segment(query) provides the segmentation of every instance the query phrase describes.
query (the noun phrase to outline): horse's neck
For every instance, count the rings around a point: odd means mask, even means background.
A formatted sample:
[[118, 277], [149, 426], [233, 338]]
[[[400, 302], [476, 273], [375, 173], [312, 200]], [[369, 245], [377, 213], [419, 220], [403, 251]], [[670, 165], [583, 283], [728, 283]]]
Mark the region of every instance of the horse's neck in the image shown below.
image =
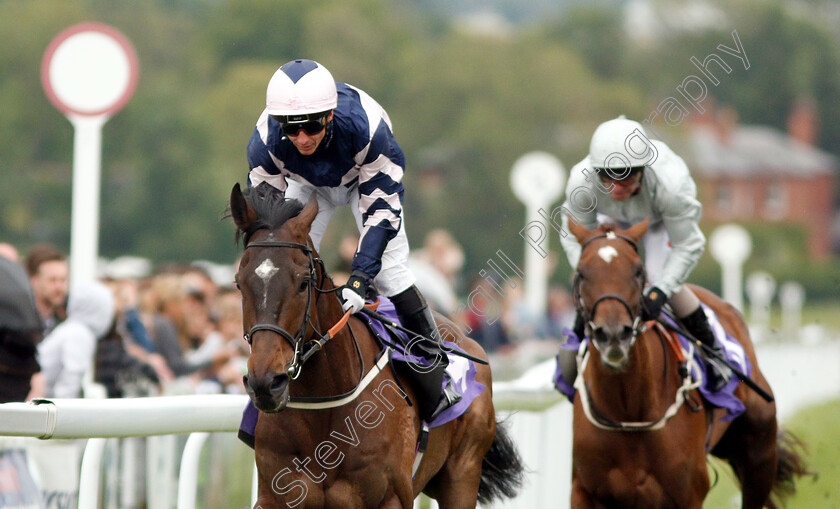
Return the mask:
[[[350, 332], [351, 323], [349, 322], [328, 342], [324, 346], [322, 350], [314, 354], [304, 365], [297, 389], [293, 391], [295, 396], [326, 396], [340, 394], [352, 389], [359, 380], [360, 367], [356, 341]], [[318, 296], [313, 322], [319, 334], [323, 334], [341, 320], [343, 312], [334, 292], [323, 293]], [[335, 288], [330, 279], [325, 277], [323, 291]]]
[[598, 359], [591, 363], [591, 375], [586, 378], [594, 405], [613, 420], [632, 421], [646, 421], [658, 418], [673, 398], [674, 385], [667, 383], [671, 376], [670, 370], [674, 367], [668, 360], [669, 373], [664, 373], [667, 353], [663, 349], [655, 332], [647, 331], [638, 338], [631, 351], [629, 363], [621, 372], [617, 372], [606, 366]]

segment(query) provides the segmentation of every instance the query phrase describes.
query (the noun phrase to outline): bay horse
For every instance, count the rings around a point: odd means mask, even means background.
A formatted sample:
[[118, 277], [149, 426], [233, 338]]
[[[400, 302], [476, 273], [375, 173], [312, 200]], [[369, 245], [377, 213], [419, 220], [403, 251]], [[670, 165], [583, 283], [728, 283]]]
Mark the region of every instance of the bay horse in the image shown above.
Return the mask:
[[[253, 404], [260, 410], [256, 426], [254, 447], [258, 476], [258, 498], [255, 508], [410, 508], [420, 491], [436, 499], [442, 508], [475, 509], [477, 502], [514, 496], [521, 482], [523, 467], [517, 452], [504, 427], [496, 423], [490, 366], [476, 363], [476, 380], [486, 387], [462, 416], [430, 431], [426, 451], [412, 476], [421, 425], [413, 389], [400, 383], [370, 330], [359, 318], [343, 312], [332, 281], [308, 236], [318, 208], [314, 197], [305, 206], [265, 184], [243, 192], [237, 183], [231, 191], [229, 210], [245, 248], [234, 280], [241, 292], [246, 336], [251, 345], [245, 385]], [[487, 359], [481, 347], [468, 337], [457, 337], [457, 344], [472, 356]], [[458, 332], [453, 323], [438, 314], [437, 321]]]
[[[580, 366], [574, 399], [572, 508], [661, 508], [700, 509], [710, 487], [707, 465], [707, 451], [731, 464], [742, 489], [742, 508], [777, 507], [775, 502], [795, 492], [795, 478], [808, 473], [799, 451], [803, 446], [792, 434], [777, 429], [775, 402], [766, 400], [740, 382], [734, 392], [746, 410], [732, 421], [721, 421], [725, 410], [702, 404], [696, 385], [677, 369], [682, 351], [669, 345], [666, 331], [653, 322], [640, 324], [642, 293], [647, 277], [636, 245], [649, 228], [647, 219], [622, 231], [608, 224], [591, 231], [571, 220], [569, 229], [583, 247], [575, 276], [574, 292], [579, 312], [589, 323], [588, 361]], [[710, 292], [692, 285], [691, 290], [715, 312], [723, 328], [741, 344], [752, 366], [752, 380], [771, 395], [771, 388], [761, 373], [747, 327], [738, 311]]]

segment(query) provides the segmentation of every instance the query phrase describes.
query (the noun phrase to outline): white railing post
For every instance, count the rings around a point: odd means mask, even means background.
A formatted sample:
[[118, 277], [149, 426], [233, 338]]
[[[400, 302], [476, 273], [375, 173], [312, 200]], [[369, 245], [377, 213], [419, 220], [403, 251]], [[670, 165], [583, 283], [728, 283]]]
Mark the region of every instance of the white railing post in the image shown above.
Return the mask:
[[258, 497], [258, 472], [257, 468], [256, 463], [254, 463], [253, 474], [252, 478], [251, 501], [251, 507], [255, 507]]
[[121, 453], [119, 458], [120, 470], [120, 508], [133, 508], [138, 507], [138, 481], [137, 483], [138, 470], [137, 466], [140, 450], [140, 439], [133, 437], [128, 437], [118, 441]]
[[210, 434], [206, 432], [191, 433], [185, 446], [182, 456], [179, 476], [177, 509], [195, 509], [196, 503], [196, 495], [198, 478], [199, 462], [202, 450]]
[[147, 505], [148, 509], [174, 509], [177, 495], [175, 481], [176, 450], [178, 446], [177, 435], [164, 435], [162, 436], [152, 436], [147, 439], [147, 481], [146, 485]]
[[87, 441], [81, 465], [80, 483], [78, 503], [78, 509], [97, 509], [99, 496], [99, 486], [101, 459], [107, 439], [103, 438], [92, 438]]

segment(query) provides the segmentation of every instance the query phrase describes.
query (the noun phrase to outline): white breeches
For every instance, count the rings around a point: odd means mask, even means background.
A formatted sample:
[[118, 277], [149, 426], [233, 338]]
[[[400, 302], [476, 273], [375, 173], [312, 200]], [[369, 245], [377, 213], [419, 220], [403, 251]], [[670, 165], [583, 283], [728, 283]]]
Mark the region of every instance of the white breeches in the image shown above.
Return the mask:
[[[359, 209], [359, 195], [358, 186], [330, 188], [306, 185], [287, 178], [286, 197], [296, 199], [306, 204], [314, 191], [318, 203], [319, 211], [311, 226], [310, 235], [316, 250], [320, 250], [320, 245], [329, 222], [337, 207], [349, 206], [361, 235], [362, 229], [362, 215]], [[405, 218], [403, 214], [400, 228], [396, 236], [388, 242], [381, 258], [382, 268], [374, 279], [374, 284], [379, 293], [387, 297], [395, 296], [415, 284], [415, 278], [408, 266], [409, 245], [405, 231]]]

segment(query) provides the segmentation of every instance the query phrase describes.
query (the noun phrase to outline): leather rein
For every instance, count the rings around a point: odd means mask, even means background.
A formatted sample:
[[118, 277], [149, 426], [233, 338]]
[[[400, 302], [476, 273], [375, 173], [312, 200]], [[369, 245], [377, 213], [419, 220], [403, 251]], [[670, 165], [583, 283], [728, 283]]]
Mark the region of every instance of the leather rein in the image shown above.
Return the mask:
[[[585, 416], [592, 425], [602, 430], [631, 432], [663, 429], [668, 420], [675, 415], [688, 398], [689, 393], [699, 387], [702, 382], [702, 375], [695, 381], [690, 374], [700, 372], [693, 358], [693, 344], [685, 356], [681, 350], [675, 337], [669, 337], [668, 333], [658, 322], [654, 322], [656, 330], [664, 345], [669, 343], [675, 350], [675, 354], [680, 362], [679, 371], [681, 378], [681, 383], [677, 390], [674, 401], [658, 419], [645, 422], [619, 422], [605, 417], [595, 408], [584, 379], [583, 374], [589, 359], [589, 353], [583, 342], [577, 356], [578, 374], [573, 386], [579, 394]], [[636, 314], [624, 298], [616, 294], [605, 294], [598, 297], [587, 314], [580, 292], [581, 273], [576, 270], [573, 285], [573, 295], [577, 312], [587, 319], [587, 327], [592, 331], [596, 330], [593, 320], [597, 305], [605, 300], [616, 300], [624, 306], [631, 317], [635, 317], [632, 328], [632, 341], [647, 330], [647, 324], [641, 320], [641, 313]], [[581, 252], [594, 240], [604, 238], [611, 240], [620, 239], [627, 241], [638, 254], [638, 244], [629, 237], [610, 231], [592, 237], [582, 244]], [[646, 274], [643, 266], [640, 285], [643, 289], [646, 281]]]
[[[645, 330], [645, 325], [641, 319], [641, 313], [635, 313], [628, 302], [622, 297], [616, 294], [610, 293], [599, 296], [593, 303], [589, 311], [587, 313], [580, 292], [581, 274], [579, 270], [575, 270], [573, 285], [573, 297], [575, 306], [578, 313], [585, 318], [587, 327], [592, 331], [597, 330], [593, 320], [597, 305], [606, 300], [616, 300], [624, 306], [630, 317], [634, 317], [632, 328], [632, 333], [634, 340]], [[636, 253], [638, 253], [638, 247], [636, 241], [624, 235], [610, 231], [605, 233], [593, 236], [581, 245], [581, 253], [592, 242], [598, 239], [605, 238], [609, 240], [621, 239], [629, 243], [633, 248]], [[646, 279], [646, 273], [643, 272], [641, 278], [640, 285], [643, 289]]]
[[[334, 293], [337, 289], [321, 290], [326, 274], [326, 270], [322, 259], [314, 256], [314, 249], [310, 245], [283, 241], [263, 240], [246, 243], [245, 249], [261, 247], [266, 248], [289, 248], [302, 250], [308, 256], [309, 266], [309, 277], [307, 281], [307, 303], [301, 326], [298, 332], [294, 335], [276, 324], [268, 323], [257, 323], [244, 333], [244, 338], [251, 346], [253, 334], [258, 331], [270, 331], [280, 336], [288, 342], [294, 350], [294, 355], [292, 361], [287, 368], [287, 373], [293, 381], [301, 375], [303, 365], [328, 342], [334, 338], [338, 333], [347, 324], [351, 311], [349, 310], [331, 327], [324, 333], [320, 333], [312, 321], [311, 312], [311, 307], [313, 300], [317, 301], [317, 296], [313, 297], [314, 293]], [[354, 393], [362, 382], [365, 371], [365, 365], [361, 348], [355, 335], [350, 327], [350, 331], [360, 363], [361, 369], [359, 381], [353, 389], [342, 394], [334, 396], [308, 398], [302, 397], [292, 398], [291, 401], [309, 404], [343, 400]], [[315, 338], [307, 341], [305, 337], [307, 326], [312, 328]], [[321, 267], [319, 276], [316, 265]], [[317, 285], [313, 283], [317, 277]]]

